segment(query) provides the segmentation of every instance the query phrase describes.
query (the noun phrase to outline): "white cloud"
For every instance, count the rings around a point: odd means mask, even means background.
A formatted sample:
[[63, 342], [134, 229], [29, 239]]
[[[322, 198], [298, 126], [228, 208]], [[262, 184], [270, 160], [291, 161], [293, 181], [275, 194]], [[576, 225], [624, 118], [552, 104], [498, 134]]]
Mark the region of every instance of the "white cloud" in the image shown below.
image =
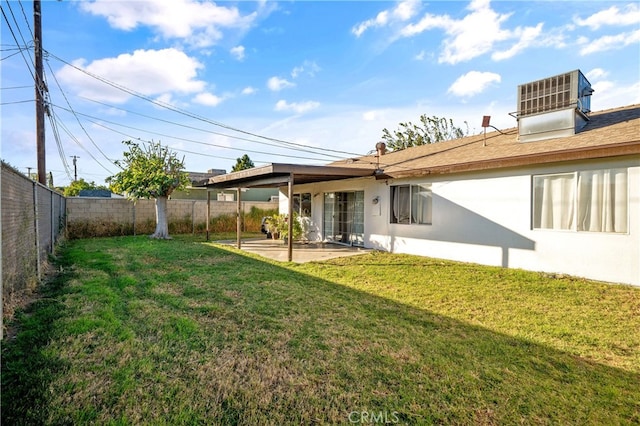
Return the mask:
[[321, 69], [316, 62], [312, 61], [305, 60], [302, 65], [296, 67], [292, 70], [291, 74], [292, 78], [296, 78], [300, 76], [300, 75], [304, 73], [312, 77], [314, 77]]
[[414, 56], [414, 60], [421, 61], [423, 61], [425, 58], [426, 52], [423, 50]]
[[640, 104], [640, 82], [637, 81], [628, 85], [626, 85], [611, 81], [599, 81], [592, 85], [594, 92], [591, 101], [591, 107], [592, 111], [596, 111], [630, 105]]
[[604, 51], [620, 49], [633, 44], [640, 42], [640, 30], [636, 30], [634, 31], [611, 36], [611, 35], [604, 36], [586, 44], [581, 48], [579, 53], [584, 56], [589, 54]]
[[239, 45], [241, 46], [237, 46], [230, 49], [230, 54], [240, 61], [244, 60], [245, 56], [245, 50], [244, 46]]
[[493, 60], [499, 60], [511, 57], [534, 44], [545, 43], [545, 40], [537, 40], [542, 33], [542, 24], [540, 23], [534, 27], [518, 27], [512, 30], [504, 29], [503, 26], [512, 14], [500, 14], [492, 10], [488, 0], [473, 0], [467, 8], [470, 12], [461, 19], [454, 19], [447, 15], [436, 15], [427, 13], [418, 22], [408, 24], [399, 31], [398, 37], [412, 37], [429, 30], [438, 29], [444, 31], [447, 36], [443, 42], [443, 50], [439, 57], [439, 62], [453, 64], [470, 60], [491, 51], [499, 43], [503, 42], [516, 41], [510, 48], [494, 53]]
[[604, 78], [606, 78], [609, 74], [608, 72], [600, 68], [594, 68], [594, 69], [586, 73], [585, 75], [589, 81], [595, 81]]
[[144, 95], [149, 96], [170, 93], [180, 93], [185, 94], [198, 92], [204, 89], [205, 82], [197, 79], [197, 71], [204, 66], [195, 59], [176, 49], [170, 48], [159, 50], [137, 50], [130, 54], [122, 54], [116, 57], [99, 59], [87, 64], [85, 60], [81, 59], [74, 61], [72, 66], [66, 65], [57, 72], [58, 79], [80, 95], [95, 100], [106, 101], [119, 103], [127, 101], [132, 95], [102, 82], [97, 79], [79, 71], [75, 67], [80, 68], [91, 74]]
[[278, 91], [282, 90], [286, 88], [294, 87], [296, 83], [289, 82], [288, 80], [279, 78], [275, 76], [270, 78], [267, 82], [267, 86], [270, 90], [274, 91]]
[[584, 19], [576, 17], [574, 19], [575, 24], [588, 27], [593, 30], [597, 30], [602, 26], [610, 25], [611, 26], [619, 26], [636, 25], [640, 23], [640, 7], [636, 4], [630, 4], [621, 12], [616, 5], [596, 13]]
[[216, 106], [223, 102], [224, 98], [220, 97], [208, 92], [204, 92], [199, 94], [192, 100], [196, 103], [207, 106]]
[[105, 17], [112, 27], [126, 31], [130, 31], [140, 26], [148, 26], [166, 38], [181, 38], [186, 40], [191, 44], [201, 47], [211, 46], [223, 37], [220, 28], [234, 28], [245, 29], [249, 27], [257, 17], [257, 12], [242, 16], [236, 7], [227, 7], [219, 6], [212, 2], [202, 2], [190, 0], [151, 0], [126, 2], [106, 0], [97, 0], [90, 2], [80, 2], [79, 7], [83, 10], [92, 14]]
[[501, 77], [499, 74], [488, 72], [471, 71], [461, 76], [449, 87], [448, 92], [460, 97], [470, 97], [481, 93], [494, 83], [501, 83]]
[[376, 17], [362, 22], [354, 26], [351, 31], [356, 37], [360, 37], [364, 32], [371, 28], [379, 27], [383, 27], [395, 22], [400, 22], [409, 20], [416, 14], [420, 4], [420, 0], [406, 0], [397, 4], [395, 8], [379, 12]]
[[279, 100], [275, 106], [275, 111], [292, 111], [296, 113], [301, 114], [317, 108], [321, 105], [315, 101], [310, 101], [299, 103], [294, 102], [290, 103], [284, 100]]
[[385, 10], [381, 12], [374, 18], [365, 21], [358, 24], [352, 28], [352, 32], [356, 37], [360, 37], [367, 29], [374, 27], [378, 27], [385, 26], [388, 22], [388, 16], [389, 12]]
[[371, 111], [366, 111], [362, 113], [362, 119], [365, 121], [377, 121], [380, 117], [380, 112], [375, 110], [369, 110]]
[[254, 88], [250, 86], [246, 87], [240, 92], [244, 95], [249, 95], [253, 94], [257, 92], [257, 89]]
[[542, 32], [543, 23], [539, 23], [536, 27], [527, 27], [523, 29], [518, 28], [515, 32], [519, 34], [519, 40], [510, 48], [506, 50], [494, 52], [491, 57], [496, 61], [501, 60], [508, 59], [512, 57], [534, 44]]

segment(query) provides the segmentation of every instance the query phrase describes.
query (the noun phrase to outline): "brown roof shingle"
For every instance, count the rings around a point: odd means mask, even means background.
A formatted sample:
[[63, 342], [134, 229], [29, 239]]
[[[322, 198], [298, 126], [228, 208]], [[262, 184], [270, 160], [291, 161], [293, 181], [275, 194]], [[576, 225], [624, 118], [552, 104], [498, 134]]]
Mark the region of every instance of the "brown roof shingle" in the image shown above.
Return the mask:
[[517, 127], [501, 132], [487, 133], [486, 138], [482, 134], [449, 141], [415, 147], [385, 154], [378, 160], [376, 156], [372, 155], [336, 162], [330, 165], [360, 168], [374, 168], [378, 167], [384, 171], [383, 176], [394, 178], [510, 167], [574, 160], [611, 157], [623, 155], [640, 154], [640, 104], [592, 113], [586, 126], [578, 134], [568, 137], [525, 143], [517, 141]]

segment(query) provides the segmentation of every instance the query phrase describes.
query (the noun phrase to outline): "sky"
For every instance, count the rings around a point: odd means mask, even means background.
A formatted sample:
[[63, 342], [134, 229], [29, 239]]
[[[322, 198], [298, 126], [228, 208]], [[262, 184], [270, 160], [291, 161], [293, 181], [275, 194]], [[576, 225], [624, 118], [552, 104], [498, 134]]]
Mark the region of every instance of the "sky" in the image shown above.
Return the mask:
[[[116, 173], [126, 147], [121, 141], [159, 142], [176, 152], [188, 171], [231, 170], [237, 159], [246, 153], [257, 167], [270, 163], [323, 164], [372, 152], [384, 129], [396, 130], [401, 122], [418, 123], [421, 115], [449, 118], [470, 135], [482, 132], [482, 116], [491, 115], [491, 124], [499, 129], [514, 128], [518, 85], [578, 69], [582, 71], [595, 89], [590, 106], [595, 111], [640, 103], [640, 3], [633, 1], [385, 1], [257, 1], [132, 0], [42, 1], [44, 66], [49, 114], [46, 118], [46, 169], [52, 173], [55, 186], [67, 186], [76, 176], [100, 184]], [[0, 91], [2, 159], [24, 173], [37, 169], [35, 127], [32, 1], [2, 1]]]

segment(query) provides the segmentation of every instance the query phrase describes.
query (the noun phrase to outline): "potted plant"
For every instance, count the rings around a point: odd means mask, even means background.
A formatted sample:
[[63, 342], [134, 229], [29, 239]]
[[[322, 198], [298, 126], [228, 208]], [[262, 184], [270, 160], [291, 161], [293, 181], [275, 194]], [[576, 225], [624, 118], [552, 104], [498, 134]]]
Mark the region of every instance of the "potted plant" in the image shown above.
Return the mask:
[[[288, 217], [284, 214], [278, 214], [266, 219], [266, 224], [273, 239], [282, 239], [286, 241], [289, 237], [288, 232]], [[293, 240], [299, 240], [302, 236], [302, 226], [298, 218], [298, 215], [294, 213], [293, 232]]]
[[[302, 225], [299, 218], [297, 213], [294, 213], [293, 220], [293, 230], [292, 228], [293, 234], [293, 241], [297, 241], [301, 239], [303, 232]], [[288, 233], [289, 229], [288, 224], [287, 217], [288, 216], [284, 215], [284, 228], [281, 229], [281, 238], [286, 242], [289, 236]]]

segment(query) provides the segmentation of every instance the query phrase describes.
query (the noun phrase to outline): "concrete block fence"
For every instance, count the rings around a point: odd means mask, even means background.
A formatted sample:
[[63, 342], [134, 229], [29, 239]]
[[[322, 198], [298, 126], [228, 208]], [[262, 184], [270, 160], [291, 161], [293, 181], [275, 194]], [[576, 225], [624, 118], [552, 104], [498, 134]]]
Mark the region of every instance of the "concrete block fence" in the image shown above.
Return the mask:
[[[2, 161], [0, 178], [1, 192], [1, 245], [2, 260], [0, 271], [2, 289], [1, 294], [2, 299], [0, 319], [11, 318], [16, 308], [23, 305], [45, 274], [48, 256], [52, 253], [59, 238], [64, 235], [66, 200], [64, 196], [34, 181]], [[0, 320], [1, 336], [4, 335], [4, 322]]]
[[[128, 233], [139, 233], [142, 227], [150, 222], [155, 223], [155, 200], [140, 199], [134, 202], [127, 199], [113, 198], [101, 198], [76, 197], [67, 199], [67, 231], [73, 235], [74, 226], [85, 225], [89, 223], [101, 224], [108, 223], [113, 226], [133, 231]], [[169, 225], [173, 222], [188, 221], [195, 227], [196, 224], [205, 224], [207, 215], [207, 201], [199, 200], [176, 200], [170, 199], [167, 204]], [[223, 215], [236, 215], [237, 201], [216, 201], [212, 200], [210, 204], [210, 217], [214, 218]], [[245, 201], [241, 203], [243, 212], [247, 213], [254, 207], [265, 210], [278, 208], [278, 202]]]

